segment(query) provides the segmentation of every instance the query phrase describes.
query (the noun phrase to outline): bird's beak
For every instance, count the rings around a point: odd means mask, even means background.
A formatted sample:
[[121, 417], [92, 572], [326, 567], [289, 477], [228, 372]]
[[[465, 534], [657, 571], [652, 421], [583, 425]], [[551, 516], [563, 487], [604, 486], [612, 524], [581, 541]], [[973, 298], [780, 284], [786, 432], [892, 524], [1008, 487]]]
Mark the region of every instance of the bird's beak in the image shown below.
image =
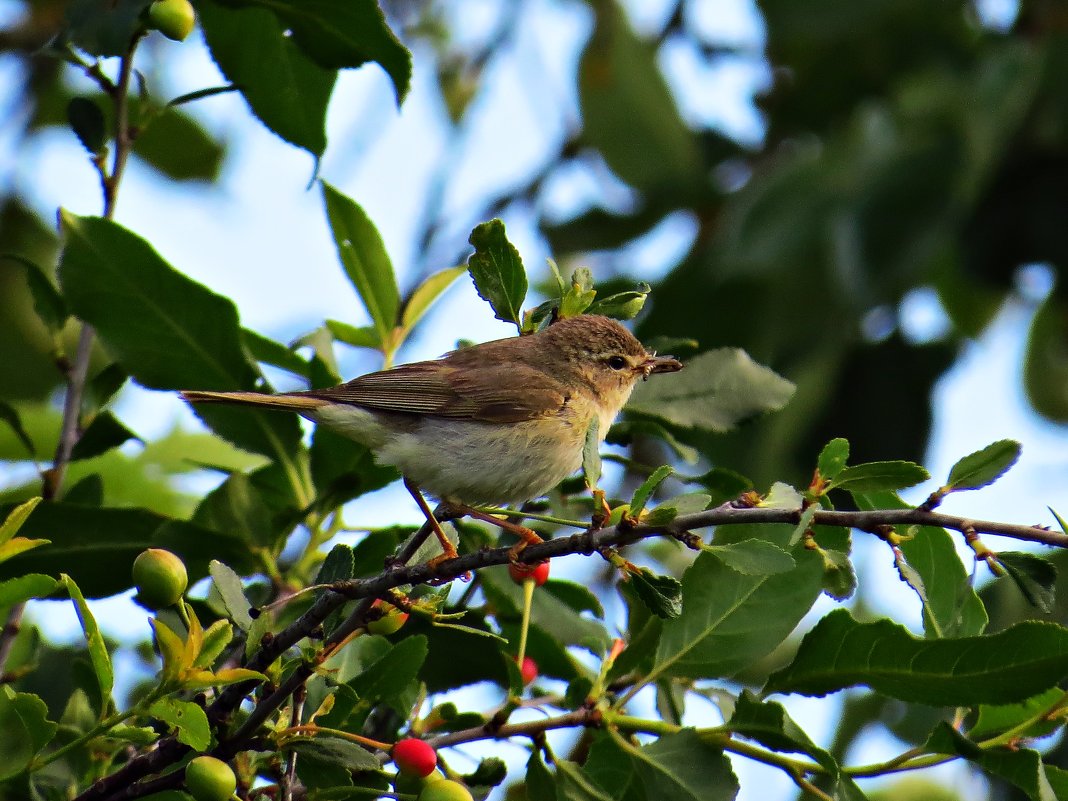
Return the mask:
[[653, 355], [646, 359], [640, 366], [643, 378], [647, 379], [649, 375], [656, 373], [662, 373], [677, 372], [683, 368], [683, 364], [678, 360], [671, 356], [657, 356]]

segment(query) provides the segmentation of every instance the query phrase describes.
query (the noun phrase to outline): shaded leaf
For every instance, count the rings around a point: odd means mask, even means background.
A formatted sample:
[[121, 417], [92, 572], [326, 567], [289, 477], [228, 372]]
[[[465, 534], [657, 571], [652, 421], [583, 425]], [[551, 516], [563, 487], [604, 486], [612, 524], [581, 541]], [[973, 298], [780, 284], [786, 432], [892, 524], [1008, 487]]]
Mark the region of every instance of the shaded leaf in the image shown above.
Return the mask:
[[682, 585], [675, 577], [667, 575], [658, 575], [644, 567], [636, 571], [628, 571], [627, 580], [638, 597], [654, 615], [663, 619], [677, 618], [682, 613]]
[[67, 108], [67, 117], [71, 128], [90, 155], [98, 154], [104, 149], [106, 137], [106, 125], [103, 113], [100, 108], [92, 99], [84, 97], [74, 97], [69, 102]]
[[1037, 718], [1041, 718], [1019, 733], [1021, 737], [1031, 738], [1045, 736], [1065, 725], [1061, 718], [1049, 719], [1044, 714], [1060, 704], [1064, 699], [1065, 692], [1059, 688], [1052, 688], [1044, 692], [1015, 704], [999, 705], [981, 705], [974, 725], [968, 730], [967, 735], [972, 740], [981, 740], [1013, 729]]
[[191, 116], [171, 105], [160, 108], [144, 109], [142, 114], [150, 120], [140, 127], [134, 143], [133, 152], [146, 163], [168, 178], [179, 181], [211, 181], [217, 179], [223, 156], [223, 147]]
[[71, 460], [87, 459], [95, 457], [132, 439], [143, 442], [141, 438], [124, 425], [111, 412], [105, 411], [96, 415], [76, 443], [71, 454]]
[[728, 431], [744, 420], [783, 407], [793, 395], [794, 385], [769, 369], [756, 363], [741, 349], [723, 348], [702, 353], [689, 360], [685, 369], [677, 373], [656, 376], [655, 380], [639, 383], [624, 411], [664, 420], [673, 425], [719, 432]]
[[1023, 552], [998, 552], [996, 556], [998, 562], [1003, 566], [1029, 603], [1045, 613], [1050, 613], [1054, 609], [1057, 569], [1051, 561], [1035, 554]]
[[359, 745], [337, 737], [319, 736], [312, 738], [298, 738], [287, 741], [282, 749], [307, 756], [354, 771], [376, 771], [381, 769], [381, 765], [372, 753]]
[[1058, 797], [1047, 778], [1040, 754], [1032, 749], [1018, 749], [996, 748], [984, 749], [943, 721], [938, 724], [923, 747], [931, 752], [958, 755], [978, 765], [985, 771], [1001, 778], [1022, 789], [1032, 801], [1058, 801]]
[[592, 490], [597, 489], [602, 472], [602, 464], [600, 454], [600, 448], [601, 438], [599, 434], [599, 419], [595, 414], [591, 419], [586, 432], [582, 455], [582, 472], [587, 487]]
[[36, 450], [33, 442], [29, 434], [23, 424], [20, 415], [14, 407], [4, 401], [0, 401], [0, 419], [8, 424], [14, 434], [31, 458], [36, 458]]

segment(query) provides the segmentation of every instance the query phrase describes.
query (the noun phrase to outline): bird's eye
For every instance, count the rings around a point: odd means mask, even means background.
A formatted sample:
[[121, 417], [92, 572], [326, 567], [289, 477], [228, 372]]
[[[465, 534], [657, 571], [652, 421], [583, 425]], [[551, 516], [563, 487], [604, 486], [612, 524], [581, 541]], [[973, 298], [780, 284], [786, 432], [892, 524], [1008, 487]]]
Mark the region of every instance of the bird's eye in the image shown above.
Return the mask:
[[623, 370], [628, 364], [625, 358], [618, 355], [610, 357], [607, 361], [607, 364], [614, 370]]

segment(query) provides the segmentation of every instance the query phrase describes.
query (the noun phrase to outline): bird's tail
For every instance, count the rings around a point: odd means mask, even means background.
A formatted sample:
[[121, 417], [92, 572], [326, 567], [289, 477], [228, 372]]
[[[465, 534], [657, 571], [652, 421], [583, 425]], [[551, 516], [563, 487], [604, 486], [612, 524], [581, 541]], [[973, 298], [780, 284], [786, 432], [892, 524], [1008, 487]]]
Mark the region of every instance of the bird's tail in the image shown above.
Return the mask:
[[182, 398], [191, 403], [215, 403], [258, 406], [300, 412], [313, 410], [329, 403], [329, 401], [297, 393], [276, 394], [276, 395], [252, 392], [224, 392], [187, 390], [179, 392]]

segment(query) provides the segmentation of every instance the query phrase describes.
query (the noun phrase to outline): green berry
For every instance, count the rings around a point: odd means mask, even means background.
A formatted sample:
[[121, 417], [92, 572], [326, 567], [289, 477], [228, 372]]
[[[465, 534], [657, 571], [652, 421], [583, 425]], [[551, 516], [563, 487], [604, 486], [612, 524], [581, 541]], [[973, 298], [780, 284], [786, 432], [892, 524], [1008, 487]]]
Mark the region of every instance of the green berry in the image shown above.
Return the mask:
[[234, 772], [225, 762], [210, 756], [197, 756], [186, 766], [185, 777], [186, 790], [198, 801], [226, 801], [232, 797], [236, 790], [236, 778]]
[[458, 782], [450, 780], [442, 780], [424, 786], [418, 797], [418, 801], [473, 801], [473, 797], [467, 787]]
[[189, 0], [154, 0], [148, 8], [148, 19], [151, 27], [159, 30], [164, 36], [175, 41], [183, 41], [194, 28], [196, 19], [195, 12]]
[[137, 600], [149, 608], [157, 610], [173, 605], [183, 596], [188, 584], [188, 578], [185, 566], [181, 559], [173, 553], [164, 549], [150, 548], [138, 555], [132, 566], [132, 576], [134, 585], [138, 591]]

